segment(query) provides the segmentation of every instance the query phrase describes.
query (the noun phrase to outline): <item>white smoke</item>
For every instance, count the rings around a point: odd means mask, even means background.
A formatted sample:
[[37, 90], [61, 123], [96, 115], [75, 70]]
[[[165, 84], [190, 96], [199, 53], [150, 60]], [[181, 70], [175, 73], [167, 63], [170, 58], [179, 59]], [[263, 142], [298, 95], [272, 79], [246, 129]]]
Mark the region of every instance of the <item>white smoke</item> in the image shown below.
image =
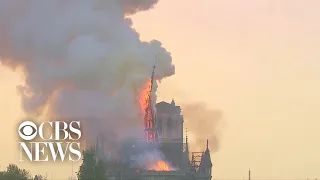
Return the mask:
[[141, 89], [151, 74], [153, 65], [156, 61], [156, 68], [155, 77], [159, 80], [174, 74], [175, 69], [172, 63], [171, 56], [161, 45], [160, 41], [141, 42], [138, 34], [131, 26], [132, 22], [126, 15], [149, 9], [156, 4], [158, 0], [55, 0], [51, 1], [37, 0], [0, 0], [0, 58], [3, 64], [12, 67], [22, 66], [26, 76], [26, 86], [19, 87], [19, 91], [22, 98], [22, 106], [26, 113], [43, 113], [44, 108], [48, 106], [50, 117], [85, 118], [91, 117], [104, 119], [109, 122], [117, 121], [122, 124], [128, 121], [137, 121], [142, 124], [138, 119], [139, 107], [136, 103], [137, 99], [136, 89]]

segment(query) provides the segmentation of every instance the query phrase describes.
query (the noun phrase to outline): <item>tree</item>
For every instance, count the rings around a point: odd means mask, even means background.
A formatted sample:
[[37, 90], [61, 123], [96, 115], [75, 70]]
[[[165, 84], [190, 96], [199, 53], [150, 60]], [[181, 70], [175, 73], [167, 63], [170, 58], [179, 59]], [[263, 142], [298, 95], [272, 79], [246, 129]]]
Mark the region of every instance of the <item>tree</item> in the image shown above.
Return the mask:
[[18, 166], [13, 164], [9, 164], [8, 168], [7, 166], [7, 171], [0, 172], [0, 180], [30, 180], [31, 178], [31, 176], [29, 172], [24, 169], [22, 169], [18, 168]]
[[46, 178], [41, 175], [35, 175], [34, 179], [32, 180], [47, 180], [47, 178]]
[[6, 179], [5, 176], [5, 174], [6, 176], [5, 171], [1, 171], [0, 174], [0, 180], [5, 180]]
[[96, 171], [95, 169], [96, 173], [96, 179], [99, 180], [104, 180], [108, 179], [106, 177], [106, 164], [102, 161], [101, 160], [97, 162], [96, 167]]
[[83, 162], [79, 169], [78, 173], [77, 174], [79, 180], [106, 180], [106, 166], [104, 162], [98, 159], [96, 155], [95, 148], [93, 148], [83, 151]]

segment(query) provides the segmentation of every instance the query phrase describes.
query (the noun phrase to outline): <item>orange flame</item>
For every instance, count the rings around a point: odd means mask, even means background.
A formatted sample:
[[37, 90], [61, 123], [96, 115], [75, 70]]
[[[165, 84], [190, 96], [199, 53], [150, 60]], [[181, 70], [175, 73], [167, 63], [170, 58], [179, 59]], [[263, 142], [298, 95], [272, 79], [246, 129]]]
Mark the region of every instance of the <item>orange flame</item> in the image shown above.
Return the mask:
[[145, 133], [145, 137], [148, 142], [155, 142], [157, 139], [157, 135], [155, 129], [156, 128], [153, 111], [152, 105], [150, 101], [151, 101], [151, 93], [150, 95], [152, 88], [152, 79], [149, 79], [146, 84], [146, 85], [142, 90], [140, 96], [140, 108], [142, 112], [141, 113], [144, 117], [144, 124], [146, 132]]
[[145, 110], [148, 105], [149, 101], [148, 96], [149, 90], [150, 92], [151, 79], [149, 79], [142, 90], [141, 89], [140, 98], [140, 105], [141, 113], [144, 115], [145, 114]]
[[173, 169], [169, 164], [162, 160], [158, 161], [155, 165], [153, 165], [149, 168], [148, 168], [149, 170], [160, 171], [174, 171], [174, 167]]

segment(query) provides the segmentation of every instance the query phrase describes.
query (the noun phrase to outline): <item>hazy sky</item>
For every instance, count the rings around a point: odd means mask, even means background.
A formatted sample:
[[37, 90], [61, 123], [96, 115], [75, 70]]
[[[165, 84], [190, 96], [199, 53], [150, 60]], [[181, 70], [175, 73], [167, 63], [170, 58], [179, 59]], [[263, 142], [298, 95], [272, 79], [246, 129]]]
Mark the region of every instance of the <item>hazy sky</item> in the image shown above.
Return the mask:
[[[252, 177], [259, 178], [265, 177], [284, 178], [320, 178], [320, 83], [320, 54], [317, 50], [320, 46], [320, 1], [313, 0], [189, 0], [160, 0], [159, 4], [152, 11], [140, 13], [134, 17], [134, 26], [141, 35], [142, 40], [159, 39], [172, 54], [176, 69], [176, 75], [164, 81], [160, 86], [158, 94], [160, 99], [169, 100], [174, 97], [178, 103], [186, 98], [196, 101], [205, 102], [213, 108], [218, 108], [222, 110], [225, 116], [226, 126], [223, 130], [223, 136], [220, 150], [212, 157], [214, 166], [213, 171], [214, 177], [227, 178], [238, 178], [247, 177], [248, 169], [252, 169]], [[8, 146], [1, 149], [0, 157], [1, 169], [9, 162], [14, 162], [17, 158], [11, 153], [16, 143], [15, 139], [8, 140], [11, 136], [2, 137], [7, 133], [15, 136], [16, 131], [15, 122], [22, 113], [19, 107], [19, 99], [15, 91], [15, 85], [21, 81], [18, 75], [0, 67], [0, 120], [2, 124], [0, 143], [8, 143]]]

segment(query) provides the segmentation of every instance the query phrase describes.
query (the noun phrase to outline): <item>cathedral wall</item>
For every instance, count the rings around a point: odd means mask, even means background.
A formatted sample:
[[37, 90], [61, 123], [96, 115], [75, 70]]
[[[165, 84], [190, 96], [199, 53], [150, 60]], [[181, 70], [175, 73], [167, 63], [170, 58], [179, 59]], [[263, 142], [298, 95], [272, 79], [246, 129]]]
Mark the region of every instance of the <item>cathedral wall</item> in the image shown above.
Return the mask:
[[171, 140], [178, 139], [182, 139], [183, 129], [183, 123], [181, 119], [175, 115], [172, 115], [164, 113], [157, 113], [158, 128], [160, 129], [160, 137], [166, 139], [173, 139]]
[[173, 141], [177, 140], [182, 141], [183, 137], [183, 116], [182, 116], [180, 111], [181, 111], [179, 106], [175, 106], [174, 101], [170, 104], [165, 102], [161, 102], [156, 105], [157, 126], [160, 137], [160, 139], [167, 141]]

